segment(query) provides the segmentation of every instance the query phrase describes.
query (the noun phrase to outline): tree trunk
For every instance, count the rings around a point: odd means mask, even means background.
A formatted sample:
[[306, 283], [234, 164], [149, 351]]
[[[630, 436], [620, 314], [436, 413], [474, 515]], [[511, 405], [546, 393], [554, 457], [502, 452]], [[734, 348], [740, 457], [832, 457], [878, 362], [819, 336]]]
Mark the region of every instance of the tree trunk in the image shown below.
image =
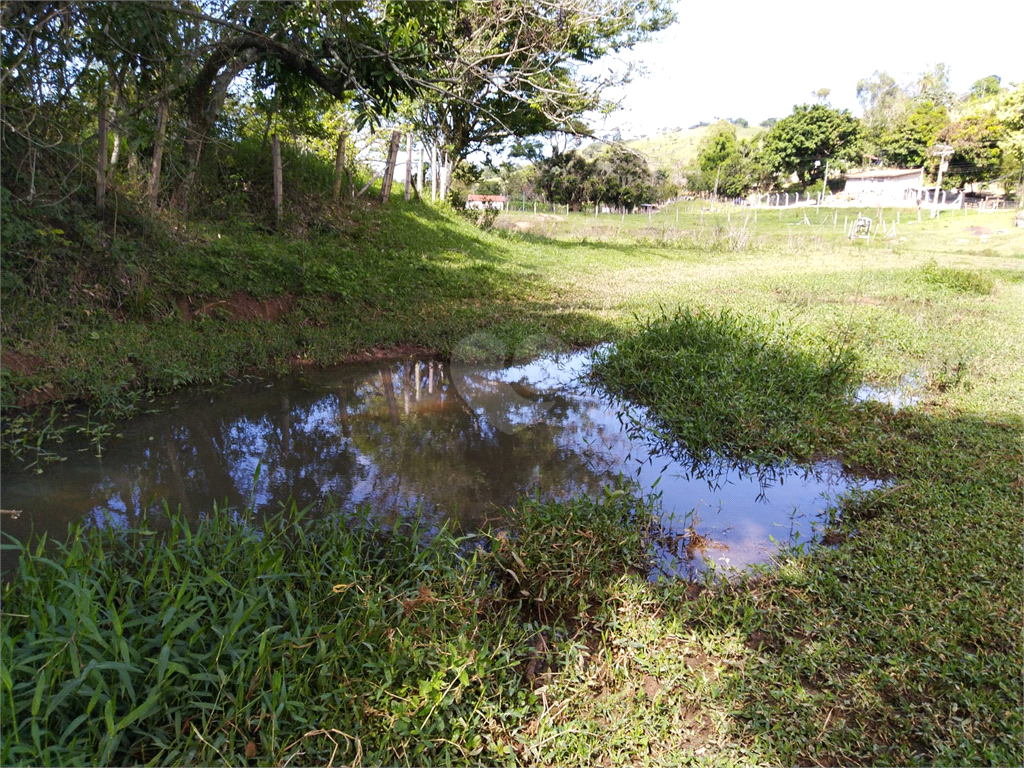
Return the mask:
[[194, 86], [187, 99], [187, 124], [184, 151], [187, 172], [184, 180], [175, 192], [173, 204], [177, 207], [186, 209], [197, 179], [199, 166], [207, 139], [222, 110], [228, 94], [228, 90], [235, 77], [258, 60], [260, 53], [252, 47], [235, 52], [228, 51], [210, 60], [196, 78]]
[[105, 210], [105, 204], [107, 160], [107, 147], [108, 135], [106, 99], [104, 94], [100, 100], [98, 116], [98, 135], [96, 181], [96, 204], [97, 216], [103, 217]]
[[401, 135], [400, 131], [393, 131], [390, 144], [388, 157], [382, 184], [381, 202], [386, 203], [390, 196]]
[[151, 165], [148, 194], [150, 211], [156, 211], [158, 203], [163, 152], [164, 152], [169, 105], [167, 97], [165, 95], [158, 104], [157, 121], [157, 129], [154, 144], [154, 151]]
[[275, 225], [277, 229], [280, 229], [282, 218], [283, 194], [283, 174], [279, 134], [275, 133], [272, 137], [273, 188], [273, 197], [275, 212]]
[[333, 199], [335, 203], [339, 202], [345, 166], [345, 143], [346, 139], [345, 134], [342, 130], [339, 134], [337, 142]]
[[405, 174], [404, 197], [405, 201], [409, 201], [411, 196], [412, 176], [413, 140], [412, 133], [406, 135], [406, 161]]

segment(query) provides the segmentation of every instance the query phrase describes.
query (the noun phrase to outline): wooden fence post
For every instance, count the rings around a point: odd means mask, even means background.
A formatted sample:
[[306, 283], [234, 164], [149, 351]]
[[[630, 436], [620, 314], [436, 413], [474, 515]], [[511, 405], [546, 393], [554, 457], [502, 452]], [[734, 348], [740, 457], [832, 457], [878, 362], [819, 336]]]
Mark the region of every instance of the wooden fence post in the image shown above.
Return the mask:
[[333, 194], [333, 199], [336, 204], [340, 199], [343, 177], [345, 166], [345, 143], [346, 139], [345, 134], [342, 130], [338, 136], [336, 152], [335, 174]]
[[413, 139], [412, 134], [408, 133], [406, 137], [406, 161], [405, 176], [404, 199], [409, 202], [411, 196], [412, 178]]
[[438, 152], [437, 147], [435, 144], [432, 148], [431, 175], [432, 179], [432, 202], [436, 201], [438, 190]]
[[424, 147], [421, 139], [418, 151], [418, 161], [417, 184], [416, 186], [418, 197], [422, 197], [424, 190]]
[[97, 215], [102, 217], [105, 211], [105, 197], [107, 177], [107, 159], [108, 125], [106, 99], [104, 95], [100, 100], [98, 118], [98, 137], [96, 179], [96, 203]]
[[273, 189], [273, 197], [275, 212], [275, 226], [280, 229], [282, 218], [283, 190], [283, 171], [281, 157], [280, 139], [278, 133], [273, 133], [272, 138]]
[[382, 203], [387, 202], [390, 196], [401, 133], [395, 129], [392, 134], [387, 162], [382, 183], [381, 200]]

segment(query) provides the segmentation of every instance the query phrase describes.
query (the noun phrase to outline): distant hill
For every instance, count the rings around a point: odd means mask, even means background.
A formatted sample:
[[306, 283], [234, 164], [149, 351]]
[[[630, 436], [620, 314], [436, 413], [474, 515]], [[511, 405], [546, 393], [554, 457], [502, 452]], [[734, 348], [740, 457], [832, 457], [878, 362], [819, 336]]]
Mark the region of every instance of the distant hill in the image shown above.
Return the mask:
[[[630, 140], [623, 143], [628, 147], [645, 155], [652, 169], [657, 170], [664, 168], [669, 171], [672, 178], [678, 170], [695, 165], [700, 142], [709, 127], [696, 128], [659, 133], [653, 136]], [[766, 129], [758, 127], [743, 128], [736, 126], [737, 139], [747, 139]]]

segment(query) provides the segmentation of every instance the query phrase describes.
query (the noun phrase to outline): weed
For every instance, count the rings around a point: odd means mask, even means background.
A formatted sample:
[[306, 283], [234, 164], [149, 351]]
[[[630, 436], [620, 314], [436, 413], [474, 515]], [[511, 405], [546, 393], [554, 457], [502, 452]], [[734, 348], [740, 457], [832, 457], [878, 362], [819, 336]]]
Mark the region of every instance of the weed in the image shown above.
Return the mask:
[[951, 267], [941, 267], [933, 260], [921, 268], [921, 273], [925, 282], [961, 293], [976, 295], [988, 295], [992, 293], [995, 282], [991, 276], [980, 270], [968, 270]]

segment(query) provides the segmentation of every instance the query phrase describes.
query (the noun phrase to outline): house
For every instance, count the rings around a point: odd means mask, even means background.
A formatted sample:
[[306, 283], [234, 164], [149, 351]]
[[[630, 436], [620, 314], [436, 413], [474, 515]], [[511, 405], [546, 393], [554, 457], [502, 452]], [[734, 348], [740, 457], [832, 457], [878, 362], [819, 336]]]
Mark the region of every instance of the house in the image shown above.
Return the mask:
[[466, 208], [469, 209], [481, 210], [485, 209], [504, 210], [505, 206], [508, 201], [507, 197], [499, 195], [490, 195], [470, 194], [467, 199]]
[[893, 169], [877, 169], [848, 174], [845, 178], [846, 182], [843, 195], [866, 202], [892, 203], [903, 202], [916, 203], [924, 191], [924, 168], [912, 169]]

